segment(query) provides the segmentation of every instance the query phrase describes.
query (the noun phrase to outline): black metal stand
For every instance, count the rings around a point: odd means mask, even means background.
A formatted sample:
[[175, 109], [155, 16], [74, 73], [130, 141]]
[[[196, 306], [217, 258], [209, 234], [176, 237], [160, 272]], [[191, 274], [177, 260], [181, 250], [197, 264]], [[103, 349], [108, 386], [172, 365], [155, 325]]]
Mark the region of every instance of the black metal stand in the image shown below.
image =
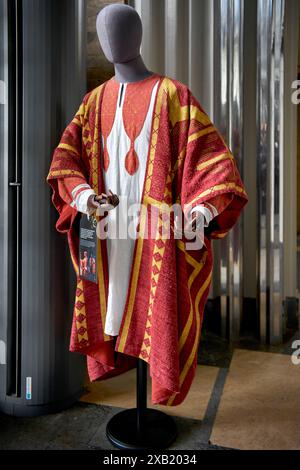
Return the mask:
[[107, 424], [106, 433], [109, 440], [113, 445], [121, 449], [138, 450], [163, 449], [167, 448], [177, 438], [177, 431], [175, 423], [171, 417], [160, 411], [147, 408], [147, 363], [138, 358], [137, 369], [137, 408], [125, 410], [114, 415]]

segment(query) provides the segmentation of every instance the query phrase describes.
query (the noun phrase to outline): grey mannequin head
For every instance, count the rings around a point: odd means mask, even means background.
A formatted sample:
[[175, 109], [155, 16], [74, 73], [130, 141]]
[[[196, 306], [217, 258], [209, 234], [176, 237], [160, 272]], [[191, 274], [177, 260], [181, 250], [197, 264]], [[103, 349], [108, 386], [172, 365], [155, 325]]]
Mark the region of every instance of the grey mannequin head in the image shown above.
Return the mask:
[[140, 17], [134, 8], [128, 5], [115, 3], [106, 5], [98, 14], [96, 24], [97, 32], [100, 44], [106, 57], [110, 62], [115, 63], [129, 62], [139, 56], [142, 38], [142, 23]]

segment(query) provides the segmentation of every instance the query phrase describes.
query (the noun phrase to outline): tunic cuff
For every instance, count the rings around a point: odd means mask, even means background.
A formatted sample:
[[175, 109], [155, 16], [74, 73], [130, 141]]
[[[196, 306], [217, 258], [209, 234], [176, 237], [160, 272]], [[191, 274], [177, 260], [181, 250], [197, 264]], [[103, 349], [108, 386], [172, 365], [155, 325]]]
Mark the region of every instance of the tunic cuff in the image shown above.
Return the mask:
[[[79, 212], [89, 215], [95, 210], [92, 208], [88, 208], [87, 203], [90, 196], [96, 194], [94, 190], [91, 187], [90, 189], [86, 189], [81, 191], [76, 197], [74, 201], [74, 204]], [[75, 187], [74, 191], [74, 193], [76, 189]]]

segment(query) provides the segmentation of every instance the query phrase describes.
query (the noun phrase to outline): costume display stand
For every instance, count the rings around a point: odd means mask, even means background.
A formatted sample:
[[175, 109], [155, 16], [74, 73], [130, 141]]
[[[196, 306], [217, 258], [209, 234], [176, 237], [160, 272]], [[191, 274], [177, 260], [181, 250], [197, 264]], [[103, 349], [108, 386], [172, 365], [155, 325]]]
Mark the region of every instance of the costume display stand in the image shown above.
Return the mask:
[[137, 394], [137, 407], [119, 412], [111, 418], [107, 425], [106, 432], [108, 438], [113, 445], [121, 449], [135, 450], [158, 449], [163, 449], [168, 447], [177, 438], [177, 431], [175, 423], [171, 417], [160, 411], [147, 408], [147, 363], [138, 358], [137, 367], [137, 382], [136, 386]]

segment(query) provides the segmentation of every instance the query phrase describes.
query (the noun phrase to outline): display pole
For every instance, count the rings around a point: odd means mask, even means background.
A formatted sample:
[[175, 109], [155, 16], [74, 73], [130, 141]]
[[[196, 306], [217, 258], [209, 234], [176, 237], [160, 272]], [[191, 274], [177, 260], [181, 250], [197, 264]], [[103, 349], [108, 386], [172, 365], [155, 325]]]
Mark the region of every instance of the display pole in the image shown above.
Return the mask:
[[137, 393], [136, 400], [137, 406], [136, 408], [124, 410], [114, 415], [107, 424], [106, 433], [109, 440], [113, 445], [121, 449], [138, 450], [164, 449], [170, 446], [177, 436], [177, 429], [174, 421], [169, 415], [157, 410], [147, 408], [147, 363], [141, 359], [137, 359], [137, 378], [136, 389]]
[[137, 365], [137, 381], [136, 385], [137, 397], [137, 434], [141, 440], [145, 431], [146, 423], [147, 397], [147, 363], [139, 358]]

